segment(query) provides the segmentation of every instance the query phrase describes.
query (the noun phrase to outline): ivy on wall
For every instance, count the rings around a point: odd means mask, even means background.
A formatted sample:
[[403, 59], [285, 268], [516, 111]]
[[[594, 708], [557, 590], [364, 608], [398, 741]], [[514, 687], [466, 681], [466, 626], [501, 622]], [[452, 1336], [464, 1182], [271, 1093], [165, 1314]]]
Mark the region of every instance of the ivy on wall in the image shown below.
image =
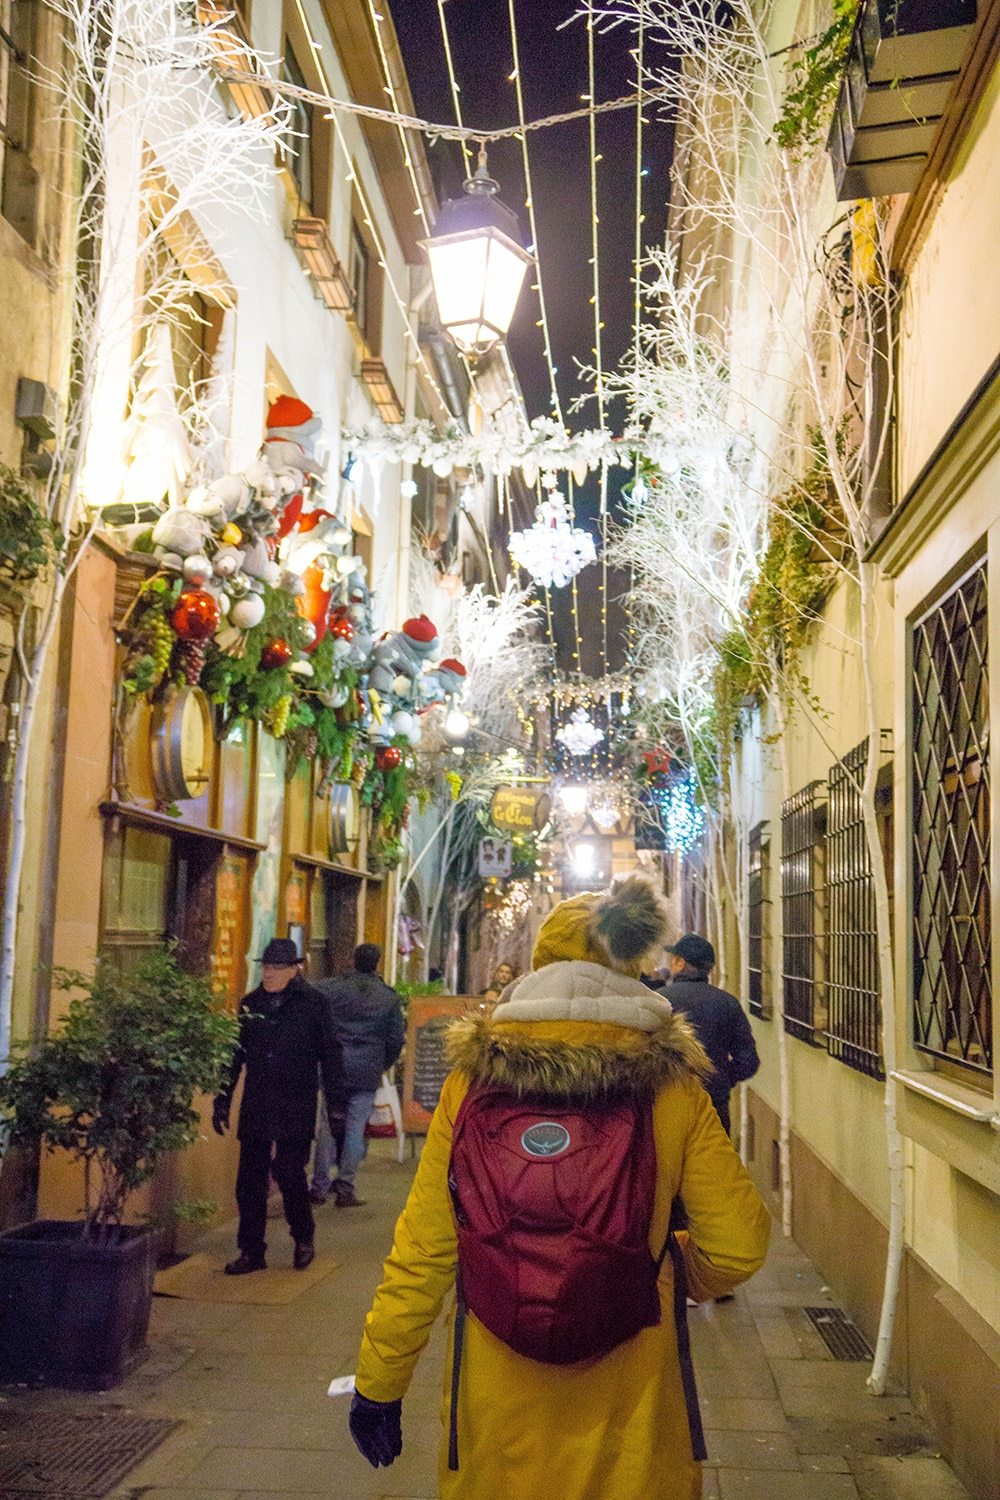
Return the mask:
[[738, 737], [741, 712], [750, 705], [762, 706], [773, 689], [809, 697], [809, 684], [801, 668], [801, 654], [810, 630], [832, 585], [842, 548], [839, 526], [831, 501], [828, 464], [821, 440], [813, 433], [813, 459], [802, 481], [776, 499], [770, 507], [768, 543], [740, 621], [720, 639], [714, 682], [713, 728], [720, 744], [731, 745]]
[[791, 63], [789, 85], [785, 93], [782, 110], [774, 127], [774, 136], [777, 144], [798, 159], [811, 153], [828, 128], [839, 88], [859, 8], [859, 0], [833, 0], [831, 21], [828, 27], [804, 46]]

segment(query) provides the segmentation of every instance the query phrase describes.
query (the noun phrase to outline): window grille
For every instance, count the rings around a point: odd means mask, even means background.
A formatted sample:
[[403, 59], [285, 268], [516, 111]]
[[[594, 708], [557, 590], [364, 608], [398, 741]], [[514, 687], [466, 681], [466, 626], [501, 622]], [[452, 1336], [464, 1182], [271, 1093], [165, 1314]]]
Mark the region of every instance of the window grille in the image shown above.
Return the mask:
[[749, 1011], [762, 1019], [770, 1018], [772, 1011], [772, 1005], [767, 960], [769, 929], [768, 919], [769, 847], [766, 823], [762, 822], [752, 829], [749, 836], [748, 883]]
[[818, 1043], [825, 1028], [823, 928], [820, 905], [823, 895], [825, 862], [823, 837], [826, 819], [826, 783], [816, 780], [783, 803], [781, 856], [783, 987], [784, 1025], [789, 1034], [811, 1043]]
[[876, 918], [871, 865], [864, 825], [860, 788], [866, 772], [868, 739], [864, 740], [831, 768], [828, 777], [828, 818], [826, 848], [828, 950], [827, 1000], [828, 1004], [827, 1043], [830, 1055], [873, 1078], [885, 1077], [882, 1063]]
[[913, 880], [914, 1039], [916, 1047], [983, 1075], [992, 1072], [992, 999], [990, 969], [990, 790], [989, 767], [987, 568], [982, 561], [935, 604], [914, 626], [912, 670]]

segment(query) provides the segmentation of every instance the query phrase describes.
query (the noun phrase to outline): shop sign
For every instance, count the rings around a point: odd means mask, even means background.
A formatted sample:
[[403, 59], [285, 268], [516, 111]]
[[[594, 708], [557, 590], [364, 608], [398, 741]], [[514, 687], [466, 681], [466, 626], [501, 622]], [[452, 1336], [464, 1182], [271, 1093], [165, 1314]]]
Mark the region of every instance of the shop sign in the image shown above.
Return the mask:
[[498, 829], [518, 833], [540, 832], [548, 822], [551, 806], [551, 799], [547, 791], [532, 786], [501, 786], [496, 789], [492, 799], [490, 816], [493, 823]]
[[481, 839], [479, 846], [478, 871], [481, 878], [505, 879], [511, 877], [513, 861], [513, 845], [511, 840], [499, 840], [489, 837]]
[[410, 998], [407, 1010], [407, 1034], [404, 1054], [403, 1125], [405, 1134], [426, 1134], [451, 1065], [445, 1043], [450, 1023], [477, 1007], [478, 1001], [469, 997], [415, 995]]

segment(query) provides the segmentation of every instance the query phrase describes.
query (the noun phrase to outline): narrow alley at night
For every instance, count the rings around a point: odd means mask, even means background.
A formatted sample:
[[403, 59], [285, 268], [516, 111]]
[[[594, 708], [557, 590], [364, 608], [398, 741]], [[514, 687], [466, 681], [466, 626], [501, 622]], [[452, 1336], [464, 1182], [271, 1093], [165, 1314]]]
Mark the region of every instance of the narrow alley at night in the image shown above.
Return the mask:
[[550, 1500], [1000, 1500], [1000, 1090], [994, 1058], [992, 667], [1000, 526], [1000, 0], [194, 0], [0, 0], [0, 1500]]

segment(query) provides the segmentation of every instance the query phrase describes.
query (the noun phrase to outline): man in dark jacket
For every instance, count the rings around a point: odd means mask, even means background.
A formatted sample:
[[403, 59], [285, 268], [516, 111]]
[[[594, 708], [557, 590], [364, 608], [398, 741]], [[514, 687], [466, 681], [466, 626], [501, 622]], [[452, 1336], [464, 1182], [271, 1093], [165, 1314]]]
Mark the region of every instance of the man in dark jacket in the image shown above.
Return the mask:
[[236, 1186], [239, 1213], [238, 1246], [241, 1255], [225, 1266], [226, 1274], [241, 1275], [265, 1269], [265, 1235], [269, 1178], [272, 1171], [282, 1193], [285, 1214], [295, 1246], [293, 1265], [302, 1271], [314, 1260], [314, 1221], [309, 1201], [306, 1170], [316, 1117], [318, 1073], [322, 1072], [328, 1111], [338, 1110], [345, 1092], [342, 1049], [332, 1027], [325, 998], [301, 978], [302, 962], [291, 939], [274, 939], [268, 944], [262, 957], [262, 984], [240, 1001], [240, 1039], [233, 1057], [228, 1084], [215, 1099], [212, 1125], [221, 1136], [229, 1128], [232, 1097], [243, 1068], [246, 1074], [238, 1128], [240, 1155]]
[[355, 1174], [367, 1151], [365, 1129], [383, 1073], [392, 1067], [402, 1051], [405, 1032], [399, 995], [381, 980], [376, 972], [382, 955], [378, 945], [365, 943], [355, 950], [354, 969], [338, 979], [320, 981], [317, 986], [326, 998], [334, 1030], [343, 1047], [346, 1103], [338, 1176], [327, 1189], [313, 1178], [313, 1201], [322, 1200], [325, 1191], [332, 1187], [338, 1207], [362, 1206], [355, 1192]]
[[670, 1001], [674, 1010], [685, 1015], [694, 1028], [715, 1069], [706, 1085], [726, 1133], [730, 1130], [729, 1098], [732, 1088], [755, 1075], [759, 1067], [759, 1060], [749, 1021], [737, 998], [707, 982], [716, 960], [714, 949], [709, 940], [689, 932], [668, 948], [670, 979], [660, 992]]

